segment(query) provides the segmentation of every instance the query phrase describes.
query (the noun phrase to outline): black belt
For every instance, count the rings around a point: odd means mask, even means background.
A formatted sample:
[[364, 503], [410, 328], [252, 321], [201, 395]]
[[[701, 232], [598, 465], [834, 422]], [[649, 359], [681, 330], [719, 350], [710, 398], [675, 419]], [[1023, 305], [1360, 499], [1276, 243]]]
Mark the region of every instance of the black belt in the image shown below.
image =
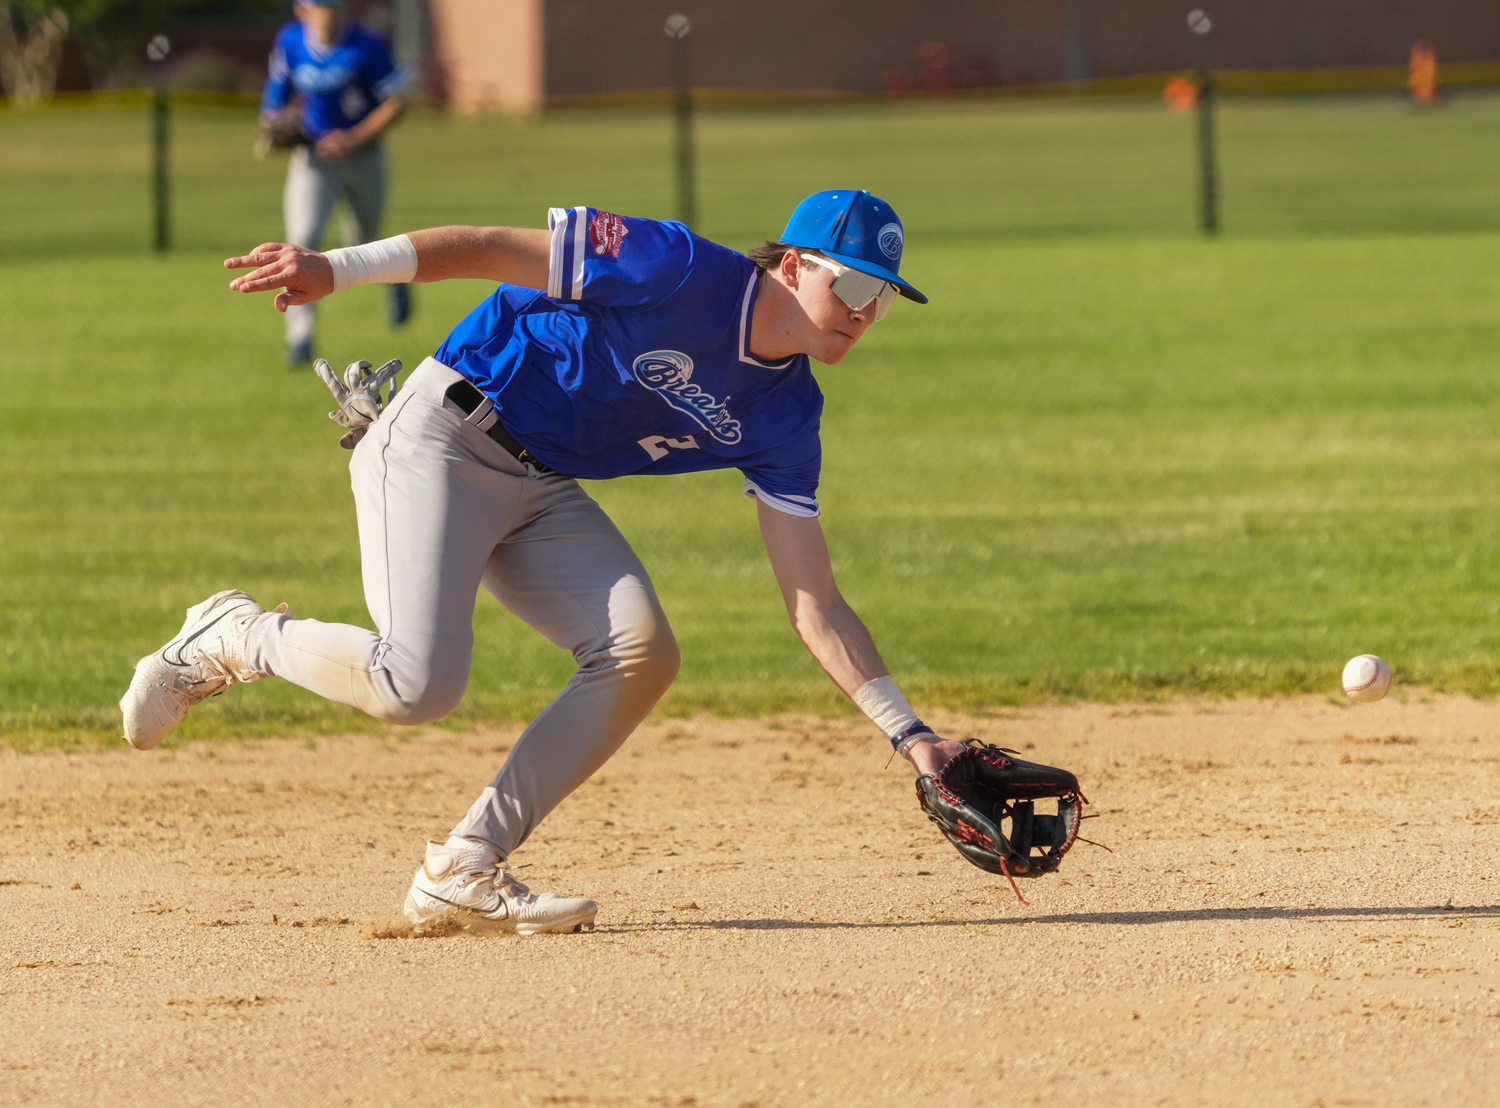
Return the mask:
[[532, 467], [539, 473], [555, 473], [552, 468], [539, 460], [508, 433], [501, 422], [493, 402], [468, 380], [460, 379], [447, 388], [445, 396], [465, 413], [465, 421], [483, 432], [519, 461]]

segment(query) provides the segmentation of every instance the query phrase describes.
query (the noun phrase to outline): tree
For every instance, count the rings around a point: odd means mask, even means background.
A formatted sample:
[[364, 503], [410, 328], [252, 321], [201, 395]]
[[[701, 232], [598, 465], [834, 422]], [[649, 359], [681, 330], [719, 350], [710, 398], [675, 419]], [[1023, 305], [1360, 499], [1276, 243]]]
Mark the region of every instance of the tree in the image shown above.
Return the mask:
[[14, 3], [0, 3], [0, 82], [13, 100], [22, 103], [33, 103], [53, 92], [64, 39], [70, 24], [69, 16], [61, 5], [49, 3], [44, 6], [31, 0], [20, 0]]
[[13, 100], [32, 104], [53, 93], [64, 41], [70, 31], [84, 37], [88, 52], [94, 59], [115, 57], [144, 30], [161, 30], [175, 17], [187, 15], [222, 15], [269, 10], [284, 6], [279, 0], [0, 0], [0, 85]]

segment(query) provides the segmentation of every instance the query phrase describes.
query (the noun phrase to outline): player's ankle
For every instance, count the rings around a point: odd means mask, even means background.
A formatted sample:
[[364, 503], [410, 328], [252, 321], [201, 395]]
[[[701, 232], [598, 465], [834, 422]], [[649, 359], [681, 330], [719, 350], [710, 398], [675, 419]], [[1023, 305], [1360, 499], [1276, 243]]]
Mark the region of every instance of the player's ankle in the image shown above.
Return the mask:
[[504, 859], [494, 845], [485, 840], [454, 835], [450, 835], [443, 844], [446, 849], [460, 854], [460, 864], [483, 868], [490, 865], [499, 865]]

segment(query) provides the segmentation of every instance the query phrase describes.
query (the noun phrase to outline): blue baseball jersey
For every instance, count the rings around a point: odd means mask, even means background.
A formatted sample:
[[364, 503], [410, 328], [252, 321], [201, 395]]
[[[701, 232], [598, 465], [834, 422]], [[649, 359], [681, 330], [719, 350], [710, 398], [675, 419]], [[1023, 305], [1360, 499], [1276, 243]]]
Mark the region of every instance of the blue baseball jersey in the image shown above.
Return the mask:
[[819, 514], [816, 492], [821, 466], [819, 428], [823, 399], [804, 354], [771, 364], [754, 357], [748, 345], [759, 286], [757, 268], [746, 256], [692, 234], [684, 225], [579, 208], [550, 210], [551, 254], [547, 292], [503, 284], [453, 330], [434, 358], [465, 376], [494, 401], [506, 429], [536, 457], [563, 474], [593, 479], [738, 467], [746, 478], [745, 492], [784, 512], [810, 517]]
[[263, 112], [285, 108], [295, 92], [302, 97], [302, 124], [304, 132], [314, 143], [331, 131], [348, 129], [364, 119], [376, 106], [402, 90], [409, 78], [408, 71], [395, 63], [384, 41], [372, 32], [352, 22], [346, 24], [337, 42], [325, 46], [307, 34], [300, 21], [282, 26], [275, 39], [262, 101]]

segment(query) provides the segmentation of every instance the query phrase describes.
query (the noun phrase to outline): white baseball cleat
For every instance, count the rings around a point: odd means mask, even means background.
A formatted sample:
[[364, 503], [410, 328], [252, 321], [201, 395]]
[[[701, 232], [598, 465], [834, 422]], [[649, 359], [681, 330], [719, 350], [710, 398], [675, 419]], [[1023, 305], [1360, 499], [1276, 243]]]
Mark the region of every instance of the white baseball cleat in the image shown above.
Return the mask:
[[[235, 684], [259, 680], [262, 675], [253, 672], [246, 661], [243, 625], [247, 619], [265, 612], [248, 594], [237, 590], [219, 592], [187, 611], [187, 618], [180, 632], [161, 649], [139, 660], [129, 688], [119, 705], [124, 715], [125, 739], [136, 749], [154, 748], [202, 700], [219, 695]], [[291, 612], [284, 603], [275, 610], [280, 613]]]
[[418, 928], [447, 921], [487, 925], [525, 935], [541, 932], [576, 932], [593, 925], [599, 907], [593, 899], [564, 897], [552, 892], [534, 894], [503, 867], [503, 861], [491, 850], [481, 844], [456, 847], [429, 840], [423, 866], [417, 870], [402, 912]]

